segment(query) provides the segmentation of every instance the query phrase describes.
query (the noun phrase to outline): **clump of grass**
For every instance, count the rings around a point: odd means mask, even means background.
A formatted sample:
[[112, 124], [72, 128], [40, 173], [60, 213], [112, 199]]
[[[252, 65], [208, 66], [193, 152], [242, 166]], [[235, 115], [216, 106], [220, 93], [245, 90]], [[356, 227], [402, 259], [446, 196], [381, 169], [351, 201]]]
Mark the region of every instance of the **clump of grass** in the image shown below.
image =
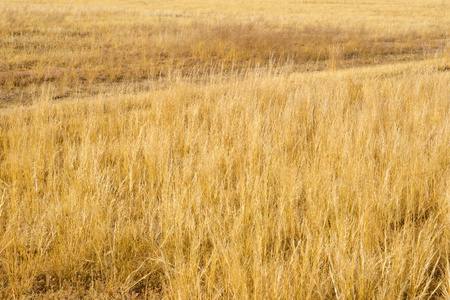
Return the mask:
[[134, 95], [117, 95], [109, 99], [99, 96], [88, 101], [65, 101], [56, 104], [51, 102], [52, 86], [46, 89], [43, 98], [28, 108], [10, 108], [0, 114], [1, 184], [1, 261], [0, 275], [3, 279], [2, 296], [76, 295], [83, 297], [117, 296], [209, 298], [214, 297], [301, 298], [426, 297], [445, 293], [448, 288], [448, 197], [447, 189], [449, 170], [449, 73], [424, 67], [388, 78], [376, 73], [371, 76], [339, 72], [290, 76], [286, 73], [270, 75], [260, 71], [226, 82], [196, 84], [179, 82], [168, 89]]

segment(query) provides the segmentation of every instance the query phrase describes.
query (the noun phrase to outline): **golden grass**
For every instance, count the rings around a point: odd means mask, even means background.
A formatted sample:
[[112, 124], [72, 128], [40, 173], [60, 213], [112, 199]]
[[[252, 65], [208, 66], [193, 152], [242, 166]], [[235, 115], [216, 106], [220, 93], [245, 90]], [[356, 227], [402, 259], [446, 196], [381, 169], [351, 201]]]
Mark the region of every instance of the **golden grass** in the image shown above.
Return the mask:
[[[297, 71], [332, 69], [362, 65], [429, 58], [442, 51], [446, 45], [450, 23], [445, 17], [445, 10], [450, 8], [447, 2], [431, 5], [424, 1], [409, 5], [399, 13], [400, 3], [394, 5], [378, 4], [364, 5], [356, 3], [341, 4], [317, 3], [286, 4], [289, 10], [283, 12], [265, 3], [251, 2], [237, 14], [238, 3], [213, 12], [215, 2], [207, 1], [198, 9], [182, 2], [177, 4], [185, 10], [171, 8], [170, 4], [151, 3], [137, 7], [120, 3], [88, 8], [79, 3], [60, 7], [56, 3], [24, 5], [13, 0], [12, 4], [0, 6], [0, 46], [2, 59], [0, 63], [0, 100], [4, 106], [19, 99], [23, 103], [28, 103], [39, 94], [41, 83], [53, 82], [58, 98], [97, 93], [101, 89], [99, 85], [147, 81], [169, 76], [174, 71], [182, 72], [188, 78], [200, 73], [240, 69], [289, 61], [294, 64]], [[336, 16], [330, 17], [327, 12], [333, 12]]]
[[[400, 14], [403, 2], [387, 3], [291, 2], [280, 5], [254, 1], [222, 3], [212, 1], [128, 3], [102, 1], [88, 9], [82, 0], [69, 7], [54, 0], [33, 5], [18, 1], [0, 12], [1, 35], [1, 96], [5, 102], [0, 114], [0, 298], [130, 298], [381, 299], [450, 298], [450, 69], [445, 2], [415, 1]], [[357, 9], [367, 6], [360, 14], [366, 24], [356, 21], [339, 24], [339, 20], [356, 18]], [[334, 19], [325, 20], [329, 7], [337, 7]], [[295, 16], [310, 16], [307, 23], [295, 22]], [[18, 105], [26, 93], [28, 105]], [[385, 24], [399, 24], [395, 30]]]

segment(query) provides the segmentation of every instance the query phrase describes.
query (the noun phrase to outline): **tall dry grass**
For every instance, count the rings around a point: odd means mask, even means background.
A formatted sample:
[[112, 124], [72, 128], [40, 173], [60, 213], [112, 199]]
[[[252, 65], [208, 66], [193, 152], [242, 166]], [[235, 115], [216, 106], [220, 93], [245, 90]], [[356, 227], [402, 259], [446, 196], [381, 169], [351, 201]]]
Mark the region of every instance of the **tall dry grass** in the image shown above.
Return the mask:
[[308, 75], [269, 75], [261, 70], [239, 78], [201, 85], [177, 80], [170, 89], [139, 94], [54, 103], [43, 97], [30, 107], [5, 109], [0, 116], [1, 252], [2, 297], [75, 296], [83, 297], [254, 298], [410, 298], [447, 297], [449, 290], [449, 250], [450, 101], [450, 73], [434, 68], [412, 66], [394, 74], [381, 70], [326, 72]]
[[63, 5], [57, 1], [46, 3], [35, 2], [24, 4], [16, 0], [0, 5], [0, 90], [0, 105], [6, 106], [13, 102], [29, 103], [39, 95], [42, 84], [52, 83], [59, 98], [75, 96], [92, 95], [113, 85], [166, 78], [176, 71], [190, 77], [199, 72], [203, 74], [226, 70], [230, 71], [258, 66], [268, 66], [274, 61], [279, 63], [289, 61], [295, 65], [296, 71], [311, 71], [430, 58], [441, 52], [448, 42], [449, 22], [445, 12], [450, 7], [446, 2], [431, 4], [422, 1], [408, 5], [408, 9], [400, 2], [389, 5], [377, 3], [366, 5], [357, 2], [344, 4], [322, 3], [301, 3], [293, 4], [287, 1], [279, 4], [290, 9], [284, 12], [267, 4], [250, 1], [246, 7], [232, 1], [222, 9], [216, 9], [214, 1], [205, 1], [200, 9], [186, 3], [178, 3], [183, 9], [171, 7], [171, 3], [161, 4], [152, 2], [135, 5], [118, 2], [106, 4], [100, 0], [101, 7], [80, 2]]
[[144, 3], [102, 0], [97, 3], [13, 0], [0, 4], [0, 246], [0, 298], [30, 299], [75, 298], [110, 299], [150, 298], [361, 299], [450, 299], [450, 154], [450, 60], [448, 3], [428, 0], [383, 2], [337, 1], [226, 1], [149, 1]]

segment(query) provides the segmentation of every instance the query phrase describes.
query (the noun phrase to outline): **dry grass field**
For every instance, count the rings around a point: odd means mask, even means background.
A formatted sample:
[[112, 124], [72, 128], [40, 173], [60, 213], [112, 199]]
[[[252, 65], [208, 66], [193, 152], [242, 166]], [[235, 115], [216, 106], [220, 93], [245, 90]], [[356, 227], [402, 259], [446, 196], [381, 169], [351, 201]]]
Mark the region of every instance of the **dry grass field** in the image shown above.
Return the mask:
[[167, 1], [77, 0], [68, 4], [57, 0], [10, 0], [0, 3], [0, 298], [22, 299], [222, 299], [450, 299], [450, 2], [443, 0], [388, 1], [362, 0], [199, 1], [177, 0]]

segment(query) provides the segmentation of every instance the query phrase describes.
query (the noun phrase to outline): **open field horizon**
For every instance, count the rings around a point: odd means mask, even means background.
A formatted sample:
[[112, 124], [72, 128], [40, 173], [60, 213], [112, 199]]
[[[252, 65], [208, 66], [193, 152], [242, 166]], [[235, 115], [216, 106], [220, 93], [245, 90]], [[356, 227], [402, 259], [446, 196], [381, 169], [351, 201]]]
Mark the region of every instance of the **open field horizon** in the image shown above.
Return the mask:
[[224, 299], [450, 299], [450, 2], [425, 0], [407, 1], [235, 1], [134, 1], [108, 0], [71, 2], [11, 0], [0, 4], [0, 236], [0, 298], [23, 299]]

